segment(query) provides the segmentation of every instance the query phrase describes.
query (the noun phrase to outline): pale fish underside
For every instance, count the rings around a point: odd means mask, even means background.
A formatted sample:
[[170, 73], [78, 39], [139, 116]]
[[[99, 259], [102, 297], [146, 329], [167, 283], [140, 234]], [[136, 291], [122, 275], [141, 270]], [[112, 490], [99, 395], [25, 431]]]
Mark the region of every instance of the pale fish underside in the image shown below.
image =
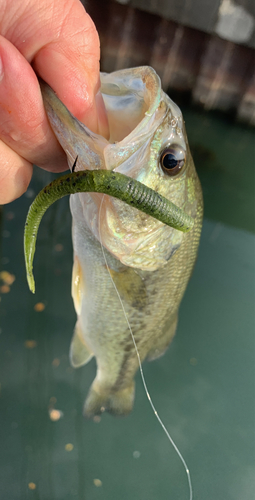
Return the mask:
[[[77, 315], [77, 321], [70, 349], [70, 359], [74, 367], [81, 367], [95, 355], [97, 363], [97, 374], [87, 397], [84, 408], [85, 416], [92, 417], [105, 410], [118, 415], [127, 414], [132, 409], [134, 398], [134, 377], [138, 367], [138, 359], [120, 301], [112, 282], [116, 285], [131, 327], [141, 359], [155, 359], [163, 354], [175, 334], [179, 307], [196, 259], [202, 222], [202, 192], [188, 145], [181, 111], [161, 89], [160, 79], [151, 67], [141, 67], [101, 75], [101, 89], [108, 116], [110, 131], [110, 141], [93, 133], [71, 115], [54, 94], [45, 98], [45, 105], [53, 130], [67, 155], [70, 168], [78, 154], [77, 170], [90, 169], [114, 169], [140, 181], [166, 197], [195, 219], [195, 224], [189, 233], [183, 233], [164, 224], [114, 198], [96, 193], [84, 193], [71, 195], [70, 203], [73, 220], [73, 236], [74, 258], [72, 285], [72, 294]], [[164, 150], [173, 146], [185, 152], [186, 161], [177, 176], [168, 175], [161, 167], [160, 159]], [[102, 251], [101, 242], [104, 248], [107, 265]]]

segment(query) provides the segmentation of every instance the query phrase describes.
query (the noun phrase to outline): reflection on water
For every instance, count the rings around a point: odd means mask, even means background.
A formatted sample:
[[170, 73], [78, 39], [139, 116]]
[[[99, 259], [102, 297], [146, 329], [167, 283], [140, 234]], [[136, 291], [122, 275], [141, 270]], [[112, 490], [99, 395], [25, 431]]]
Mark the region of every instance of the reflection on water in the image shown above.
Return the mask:
[[[70, 292], [72, 253], [70, 237], [70, 217], [67, 199], [61, 200], [47, 212], [40, 228], [35, 261], [36, 294], [32, 295], [27, 289], [22, 244], [24, 220], [31, 198], [24, 197], [4, 208], [2, 234], [0, 338], [0, 395], [1, 415], [0, 488], [1, 498], [16, 500], [30, 499], [51, 500], [94, 500], [167, 499], [180, 500], [188, 498], [187, 483], [184, 468], [156, 420], [147, 401], [139, 374], [136, 378], [137, 385], [134, 412], [122, 420], [106, 415], [91, 422], [82, 418], [83, 401], [95, 374], [95, 361], [76, 371], [69, 366], [68, 352], [75, 318]], [[225, 120], [188, 110], [185, 114], [187, 128], [205, 194], [205, 219], [198, 262], [181, 307], [177, 336], [165, 356], [155, 362], [144, 364], [145, 377], [155, 406], [189, 465], [194, 489], [194, 499], [250, 500], [254, 491], [254, 341], [254, 243], [252, 205], [253, 131], [228, 124]], [[37, 170], [30, 189], [36, 192], [50, 180], [50, 174]]]

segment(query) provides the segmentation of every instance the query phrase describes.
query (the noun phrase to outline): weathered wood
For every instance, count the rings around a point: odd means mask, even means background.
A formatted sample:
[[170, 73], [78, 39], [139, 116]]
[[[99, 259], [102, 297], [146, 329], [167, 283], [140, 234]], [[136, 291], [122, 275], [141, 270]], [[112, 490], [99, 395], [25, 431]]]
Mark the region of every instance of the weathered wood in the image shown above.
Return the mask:
[[254, 52], [252, 48], [225, 40], [214, 34], [210, 35], [204, 31], [191, 28], [151, 13], [112, 1], [96, 0], [86, 1], [86, 7], [97, 27], [101, 42], [101, 67], [102, 71], [110, 72], [122, 68], [143, 65], [151, 65], [161, 77], [163, 89], [185, 93], [196, 103], [207, 109], [219, 109], [226, 112], [234, 112], [238, 119], [253, 125], [255, 124], [255, 75]]

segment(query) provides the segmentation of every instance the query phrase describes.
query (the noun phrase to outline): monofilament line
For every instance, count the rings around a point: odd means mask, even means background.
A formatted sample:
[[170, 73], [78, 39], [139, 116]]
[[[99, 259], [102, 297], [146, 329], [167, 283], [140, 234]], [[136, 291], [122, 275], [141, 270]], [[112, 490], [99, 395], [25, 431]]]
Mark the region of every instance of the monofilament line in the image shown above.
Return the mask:
[[189, 489], [189, 500], [192, 500], [193, 494], [191, 479], [189, 470], [187, 466], [186, 462], [177, 446], [173, 440], [157, 412], [150, 395], [147, 386], [144, 376], [141, 360], [133, 333], [121, 298], [115, 283], [111, 275], [107, 261], [101, 237], [101, 211], [105, 195], [103, 195], [99, 211], [99, 238], [104, 259], [106, 267], [115, 290], [121, 305], [125, 319], [126, 320], [135, 349], [138, 360], [141, 377], [145, 392], [150, 404], [153, 411], [156, 417], [167, 437], [180, 459], [184, 466], [188, 481]]

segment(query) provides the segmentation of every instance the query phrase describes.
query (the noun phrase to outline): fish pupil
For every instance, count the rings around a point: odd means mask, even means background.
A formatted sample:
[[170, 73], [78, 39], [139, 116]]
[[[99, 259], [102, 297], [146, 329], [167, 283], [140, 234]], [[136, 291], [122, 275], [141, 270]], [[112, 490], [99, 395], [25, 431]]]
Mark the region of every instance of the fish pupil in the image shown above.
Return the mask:
[[176, 145], [169, 146], [162, 151], [160, 158], [160, 164], [163, 171], [170, 176], [174, 176], [178, 174], [185, 164], [186, 154], [185, 150], [179, 145], [175, 144]]
[[168, 169], [172, 169], [176, 167], [178, 165], [178, 161], [174, 155], [169, 153], [164, 156], [163, 162], [164, 168]]

